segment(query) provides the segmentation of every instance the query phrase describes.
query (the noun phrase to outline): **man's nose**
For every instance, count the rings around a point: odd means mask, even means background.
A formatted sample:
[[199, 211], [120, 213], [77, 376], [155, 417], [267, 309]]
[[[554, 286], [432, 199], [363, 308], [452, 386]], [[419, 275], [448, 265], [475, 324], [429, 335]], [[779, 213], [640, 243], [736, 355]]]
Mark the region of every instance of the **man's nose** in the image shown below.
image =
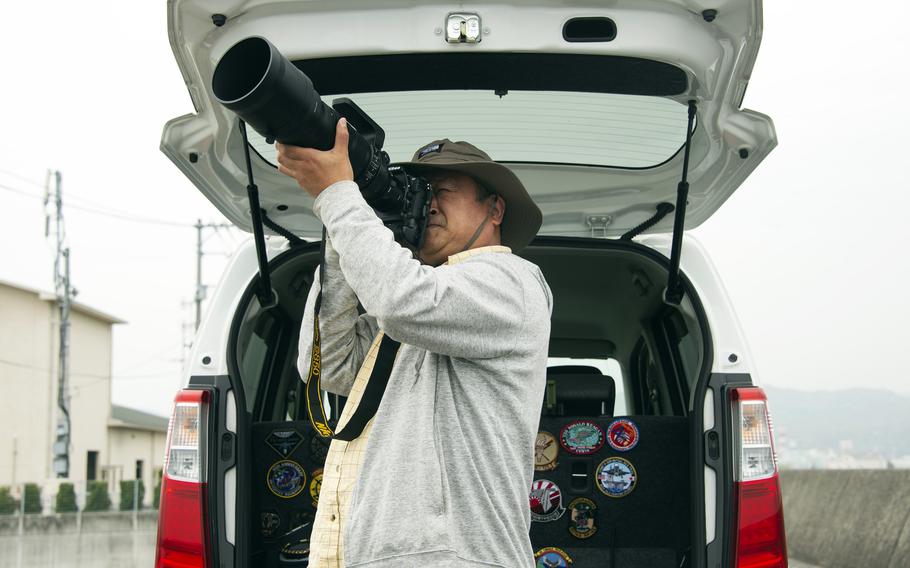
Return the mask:
[[439, 214], [438, 203], [437, 196], [434, 194], [430, 204], [430, 208], [429, 213], [430, 215], [434, 215]]

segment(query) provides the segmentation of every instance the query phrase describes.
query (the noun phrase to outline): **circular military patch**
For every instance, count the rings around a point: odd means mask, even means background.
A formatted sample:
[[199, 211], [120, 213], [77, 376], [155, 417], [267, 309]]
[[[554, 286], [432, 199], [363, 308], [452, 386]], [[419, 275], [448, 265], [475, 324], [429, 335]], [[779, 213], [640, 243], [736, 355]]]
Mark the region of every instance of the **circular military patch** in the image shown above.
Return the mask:
[[529, 496], [532, 521], [547, 522], [559, 519], [565, 511], [562, 502], [561, 490], [554, 482], [544, 479], [540, 479], [533, 482]]
[[535, 447], [535, 471], [551, 471], [557, 467], [558, 445], [554, 435], [545, 431], [539, 431], [536, 438]]
[[610, 497], [618, 498], [623, 497], [631, 493], [634, 488], [637, 481], [637, 474], [633, 465], [628, 461], [622, 458], [616, 457], [610, 457], [601, 462], [597, 469], [597, 484], [602, 493]]
[[267, 475], [267, 482], [269, 490], [275, 495], [282, 498], [292, 498], [298, 495], [304, 488], [306, 484], [306, 474], [303, 468], [298, 464], [291, 460], [282, 460], [273, 464], [270, 468]]
[[618, 451], [626, 451], [630, 450], [636, 446], [639, 440], [639, 431], [637, 426], [629, 419], [622, 418], [613, 421], [609, 426], [607, 430], [607, 443], [614, 449]]
[[568, 507], [570, 514], [570, 523], [569, 530], [572, 535], [580, 539], [585, 539], [594, 535], [598, 529], [595, 524], [597, 506], [592, 500], [582, 497], [578, 497], [571, 502]]
[[567, 568], [573, 561], [566, 552], [559, 548], [555, 547], [546, 547], [539, 550], [535, 553], [535, 557], [536, 561], [535, 568]]
[[570, 453], [577, 455], [589, 455], [598, 451], [603, 445], [605, 436], [602, 428], [597, 424], [588, 420], [579, 420], [570, 423], [562, 428], [560, 438], [561, 445]]
[[311, 481], [309, 487], [309, 491], [312, 501], [313, 507], [317, 508], [323, 475], [323, 469], [318, 469], [313, 472]]

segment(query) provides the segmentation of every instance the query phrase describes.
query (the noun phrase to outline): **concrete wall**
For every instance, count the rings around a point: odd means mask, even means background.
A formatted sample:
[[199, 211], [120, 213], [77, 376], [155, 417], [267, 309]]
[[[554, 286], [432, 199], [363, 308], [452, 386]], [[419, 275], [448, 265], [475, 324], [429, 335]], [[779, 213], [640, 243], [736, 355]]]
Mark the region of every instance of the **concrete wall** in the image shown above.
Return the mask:
[[781, 472], [789, 556], [827, 568], [905, 568], [910, 566], [910, 470], [798, 470]]
[[133, 513], [96, 513], [53, 515], [49, 516], [29, 515], [24, 516], [21, 536], [18, 516], [0, 516], [0, 566], [7, 568], [48, 568], [53, 567], [70, 568], [119, 568], [125, 566], [148, 567], [154, 565], [157, 527], [157, 510], [137, 513], [134, 524]]

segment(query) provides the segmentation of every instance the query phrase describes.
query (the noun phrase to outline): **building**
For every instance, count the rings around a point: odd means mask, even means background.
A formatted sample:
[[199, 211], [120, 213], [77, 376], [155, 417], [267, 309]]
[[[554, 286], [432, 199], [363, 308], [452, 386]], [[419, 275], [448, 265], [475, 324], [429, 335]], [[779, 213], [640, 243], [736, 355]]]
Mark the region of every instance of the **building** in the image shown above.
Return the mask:
[[162, 465], [167, 426], [167, 419], [111, 404], [112, 327], [125, 321], [79, 303], [73, 303], [70, 315], [69, 387], [71, 426], [68, 479], [59, 479], [53, 470], [53, 445], [56, 439], [59, 329], [59, 311], [54, 295], [0, 280], [0, 382], [3, 410], [0, 414], [0, 487], [32, 482], [42, 486], [46, 502], [55, 493], [57, 482], [66, 481], [74, 483], [79, 494], [90, 480], [107, 480], [113, 495], [119, 490], [118, 481], [136, 479], [137, 473], [145, 481], [147, 502], [151, 502], [151, 495]]

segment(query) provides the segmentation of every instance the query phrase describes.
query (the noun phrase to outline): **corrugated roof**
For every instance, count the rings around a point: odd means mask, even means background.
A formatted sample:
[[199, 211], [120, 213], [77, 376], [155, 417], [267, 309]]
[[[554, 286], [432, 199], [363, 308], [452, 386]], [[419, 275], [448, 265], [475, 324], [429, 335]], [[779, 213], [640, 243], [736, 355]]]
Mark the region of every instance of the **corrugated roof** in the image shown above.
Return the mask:
[[168, 418], [148, 413], [138, 410], [118, 405], [112, 404], [111, 409], [111, 417], [110, 426], [121, 427], [167, 432], [169, 420]]

